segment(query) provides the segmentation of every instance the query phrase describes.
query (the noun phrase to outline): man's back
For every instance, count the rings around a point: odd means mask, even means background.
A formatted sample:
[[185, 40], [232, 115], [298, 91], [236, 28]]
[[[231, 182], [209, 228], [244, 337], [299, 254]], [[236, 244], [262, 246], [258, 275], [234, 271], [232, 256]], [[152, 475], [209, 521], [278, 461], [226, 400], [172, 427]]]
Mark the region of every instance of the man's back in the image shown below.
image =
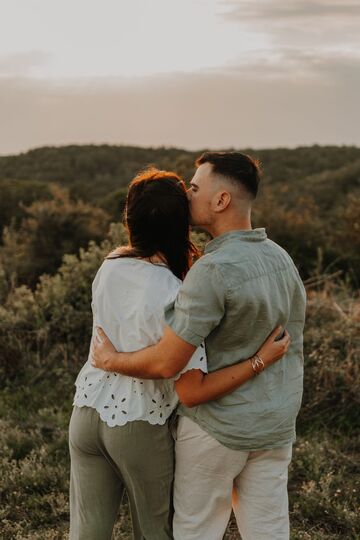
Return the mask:
[[[297, 271], [289, 255], [279, 246], [267, 238], [264, 228], [250, 231], [233, 231], [216, 238], [208, 245], [204, 255], [189, 272], [175, 306], [175, 321], [169, 324], [176, 330], [184, 324], [177, 320], [177, 311], [188, 312], [188, 328], [195, 338], [207, 332], [206, 339], [209, 372], [231, 365], [254, 354], [274, 328], [280, 324], [288, 330], [292, 340], [291, 347], [284, 358], [227, 396], [191, 409], [181, 406], [179, 413], [190, 418], [225, 446], [240, 450], [248, 450], [281, 447], [293, 441], [295, 436], [295, 420], [301, 403], [303, 368], [303, 331], [305, 312], [305, 291]], [[189, 337], [180, 333], [185, 340]]]

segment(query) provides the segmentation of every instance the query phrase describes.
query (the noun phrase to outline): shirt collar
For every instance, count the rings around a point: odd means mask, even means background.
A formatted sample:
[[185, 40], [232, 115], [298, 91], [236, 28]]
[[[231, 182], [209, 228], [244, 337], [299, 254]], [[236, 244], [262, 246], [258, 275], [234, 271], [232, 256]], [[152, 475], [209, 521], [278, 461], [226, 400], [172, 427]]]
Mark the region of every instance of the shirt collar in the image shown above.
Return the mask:
[[250, 230], [235, 230], [227, 232], [215, 238], [208, 243], [205, 248], [205, 253], [208, 253], [214, 251], [223, 245], [233, 240], [236, 240], [248, 242], [257, 242], [266, 240], [267, 236], [265, 228], [257, 228]]

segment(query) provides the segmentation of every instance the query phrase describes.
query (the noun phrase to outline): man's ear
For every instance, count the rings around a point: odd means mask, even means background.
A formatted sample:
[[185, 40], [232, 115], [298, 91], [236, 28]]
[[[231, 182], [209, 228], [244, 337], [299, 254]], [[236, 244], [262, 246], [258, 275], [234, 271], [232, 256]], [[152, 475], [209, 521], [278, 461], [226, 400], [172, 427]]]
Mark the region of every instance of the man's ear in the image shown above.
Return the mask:
[[225, 210], [229, 205], [231, 201], [231, 194], [227, 191], [221, 191], [223, 192], [219, 192], [215, 195], [214, 202], [214, 206], [213, 210], [216, 212], [221, 212]]

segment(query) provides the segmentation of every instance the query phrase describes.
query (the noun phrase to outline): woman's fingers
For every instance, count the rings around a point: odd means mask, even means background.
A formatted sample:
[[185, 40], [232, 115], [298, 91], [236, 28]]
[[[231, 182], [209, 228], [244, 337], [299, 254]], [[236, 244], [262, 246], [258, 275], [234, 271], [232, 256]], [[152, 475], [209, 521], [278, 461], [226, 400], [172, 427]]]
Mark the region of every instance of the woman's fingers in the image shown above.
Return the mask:
[[96, 327], [95, 338], [96, 342], [99, 344], [107, 344], [111, 341], [109, 339], [101, 327]]
[[267, 339], [265, 343], [267, 344], [271, 344], [275, 343], [279, 345], [279, 346], [283, 346], [287, 342], [287, 338], [289, 338], [289, 335], [286, 329], [285, 329], [280, 325], [279, 324], [272, 332]]
[[[289, 333], [280, 326], [277, 326], [273, 331], [268, 338], [259, 351], [260, 355], [268, 365], [284, 356], [290, 346], [291, 340]], [[279, 337], [282, 333], [284, 334], [280, 340]]]
[[96, 343], [102, 343], [103, 340], [102, 339], [98, 334], [95, 334], [94, 339]]
[[272, 332], [267, 339], [265, 343], [275, 343], [281, 345], [288, 343], [291, 339], [289, 334], [288, 331], [281, 326], [277, 326]]
[[289, 333], [285, 330], [284, 336], [279, 340], [276, 343], [278, 344], [286, 350], [289, 347], [291, 340]]
[[96, 326], [96, 335], [99, 339], [101, 341], [102, 339], [107, 337], [102, 328], [98, 326]]
[[288, 332], [285, 329], [285, 334], [284, 336], [278, 343], [282, 345], [284, 351], [284, 355], [286, 353], [289, 348], [291, 342], [291, 338]]
[[282, 326], [280, 325], [273, 330], [268, 339], [272, 341], [274, 341], [281, 335], [284, 330]]

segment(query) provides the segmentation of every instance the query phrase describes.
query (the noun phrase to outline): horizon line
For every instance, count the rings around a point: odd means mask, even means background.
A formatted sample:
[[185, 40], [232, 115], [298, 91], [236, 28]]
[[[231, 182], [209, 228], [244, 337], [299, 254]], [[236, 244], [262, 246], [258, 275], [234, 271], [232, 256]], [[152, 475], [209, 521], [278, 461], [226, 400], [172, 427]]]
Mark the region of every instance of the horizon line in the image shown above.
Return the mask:
[[201, 153], [207, 151], [232, 151], [237, 150], [241, 151], [250, 150], [258, 151], [281, 150], [293, 150], [316, 147], [323, 148], [355, 148], [360, 149], [359, 145], [353, 143], [333, 144], [332, 143], [324, 144], [315, 143], [284, 146], [285, 145], [278, 145], [267, 147], [246, 146], [239, 148], [234, 146], [228, 147], [211, 147], [209, 146], [197, 149], [192, 149], [179, 146], [169, 145], [159, 145], [155, 146], [147, 145], [139, 145], [124, 143], [113, 144], [108, 142], [95, 143], [91, 142], [87, 143], [73, 142], [75, 143], [53, 144], [46, 144], [34, 147], [30, 147], [25, 150], [21, 150], [15, 153], [0, 154], [0, 158], [16, 157], [30, 153], [39, 150], [52, 148], [55, 149], [62, 149], [70, 147], [104, 147], [104, 146], [116, 148], [134, 148], [146, 150], [176, 150], [191, 153]]

